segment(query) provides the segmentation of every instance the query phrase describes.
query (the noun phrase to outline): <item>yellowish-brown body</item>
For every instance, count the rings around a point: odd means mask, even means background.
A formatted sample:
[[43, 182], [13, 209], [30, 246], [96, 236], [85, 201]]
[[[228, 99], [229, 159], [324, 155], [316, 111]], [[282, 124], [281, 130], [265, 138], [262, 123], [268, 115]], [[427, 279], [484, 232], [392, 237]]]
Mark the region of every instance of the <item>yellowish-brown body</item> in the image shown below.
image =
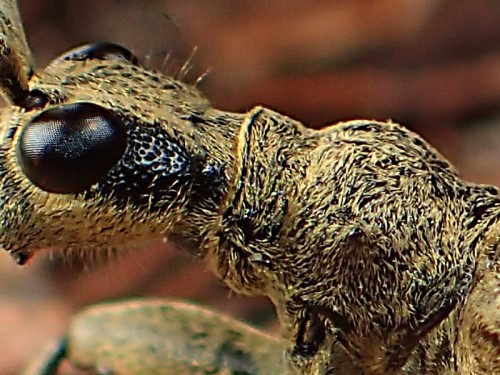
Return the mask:
[[[11, 67], [28, 62], [10, 52], [0, 65], [3, 91], [14, 103], [2, 113], [0, 165], [0, 201], [1, 243], [22, 264], [39, 249], [48, 247], [82, 251], [106, 251], [143, 238], [166, 236], [200, 257], [234, 292], [268, 296], [275, 304], [282, 328], [283, 341], [272, 340], [234, 322], [221, 323], [219, 334], [209, 327], [210, 312], [196, 315], [206, 341], [200, 346], [206, 351], [227, 349], [227, 332], [233, 330], [246, 339], [230, 341], [252, 364], [243, 368], [213, 359], [200, 365], [193, 350], [192, 368], [182, 373], [222, 373], [275, 374], [286, 366], [291, 374], [491, 374], [500, 372], [500, 259], [500, 197], [497, 188], [465, 183], [442, 156], [417, 135], [394, 123], [360, 120], [337, 124], [315, 131], [283, 115], [258, 106], [244, 115], [214, 110], [196, 88], [121, 58], [60, 59], [32, 76], [29, 69]], [[114, 113], [126, 126], [128, 146], [119, 162], [95, 183], [77, 192], [63, 194], [46, 191], [30, 181], [19, 162], [19, 144], [24, 127], [48, 111], [74, 103], [91, 103]], [[117, 344], [116, 351], [126, 363], [114, 365], [101, 355], [114, 351], [104, 335], [83, 360], [79, 356], [86, 351], [74, 333], [95, 316], [92, 312], [89, 319], [78, 320], [69, 338], [66, 354], [77, 365], [126, 373], [145, 373], [140, 365], [151, 361], [139, 348], [149, 344], [128, 337], [130, 357]], [[144, 309], [124, 305], [122, 310], [131, 312], [125, 317], [118, 314], [97, 323], [129, 327], [128, 316], [136, 315], [138, 321], [151, 314], [154, 327], [176, 325], [168, 320], [186, 316], [174, 307], [168, 318], [161, 313], [165, 308], [144, 303]], [[172, 169], [170, 174], [156, 176], [136, 147], [146, 153], [157, 143], [171, 153], [158, 168]], [[181, 373], [168, 355], [158, 355], [152, 373]], [[269, 365], [267, 346], [285, 350], [285, 366], [276, 353], [276, 364]], [[3, 43], [11, 47], [20, 29], [4, 27]], [[39, 107], [25, 104], [34, 92], [48, 100]], [[191, 337], [175, 334], [172, 338], [185, 344]], [[29, 56], [22, 45], [18, 56]]]

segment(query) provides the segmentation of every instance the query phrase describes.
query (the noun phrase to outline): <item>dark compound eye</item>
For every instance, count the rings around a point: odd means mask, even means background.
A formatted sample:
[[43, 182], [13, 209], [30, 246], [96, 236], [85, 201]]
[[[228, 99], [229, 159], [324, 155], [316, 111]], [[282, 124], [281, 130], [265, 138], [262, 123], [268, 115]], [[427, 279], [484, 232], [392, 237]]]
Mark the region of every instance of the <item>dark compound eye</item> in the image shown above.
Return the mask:
[[117, 44], [105, 42], [88, 44], [77, 47], [66, 52], [52, 61], [50, 65], [56, 64], [62, 61], [66, 61], [70, 60], [77, 61], [82, 61], [90, 59], [107, 60], [124, 60], [136, 65], [138, 64], [138, 59], [131, 51], [124, 47]]
[[103, 177], [118, 161], [124, 153], [127, 145], [127, 134], [124, 124], [112, 111], [91, 103], [78, 103], [48, 110], [32, 120], [22, 131], [17, 146], [17, 157], [22, 170], [28, 179], [35, 185], [48, 192], [65, 194], [82, 192]]

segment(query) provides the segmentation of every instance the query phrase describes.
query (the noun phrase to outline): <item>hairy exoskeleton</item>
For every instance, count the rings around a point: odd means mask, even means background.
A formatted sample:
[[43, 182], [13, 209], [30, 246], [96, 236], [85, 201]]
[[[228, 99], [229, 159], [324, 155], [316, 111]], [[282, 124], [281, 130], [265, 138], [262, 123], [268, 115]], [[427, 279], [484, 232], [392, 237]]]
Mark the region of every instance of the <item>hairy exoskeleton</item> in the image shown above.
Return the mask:
[[[394, 123], [363, 120], [344, 122], [318, 130], [309, 129], [293, 119], [259, 106], [242, 115], [213, 109], [196, 88], [142, 67], [128, 50], [113, 44], [86, 45], [64, 54], [41, 70], [34, 70], [14, 4], [3, 2], [1, 8], [0, 85], [10, 104], [1, 115], [0, 186], [0, 238], [2, 246], [22, 265], [41, 248], [102, 252], [138, 240], [164, 236], [199, 256], [234, 292], [268, 296], [277, 308], [283, 339], [275, 340], [232, 320], [201, 309], [173, 302], [139, 301], [98, 308], [78, 318], [60, 349], [36, 373], [52, 373], [63, 356], [77, 366], [121, 374], [159, 373], [318, 374], [487, 374], [500, 373], [500, 278], [499, 274], [500, 202], [498, 188], [465, 183], [442, 156], [417, 135]], [[280, 350], [286, 348], [282, 364]]]

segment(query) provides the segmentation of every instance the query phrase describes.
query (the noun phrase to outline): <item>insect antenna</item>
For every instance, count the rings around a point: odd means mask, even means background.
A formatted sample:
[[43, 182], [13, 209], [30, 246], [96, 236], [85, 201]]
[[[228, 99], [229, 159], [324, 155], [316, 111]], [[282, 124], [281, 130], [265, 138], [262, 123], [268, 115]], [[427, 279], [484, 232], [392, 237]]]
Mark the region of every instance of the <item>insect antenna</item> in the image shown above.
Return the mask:
[[15, 0], [3, 0], [0, 12], [0, 91], [7, 100], [20, 105], [28, 95], [28, 81], [33, 73], [33, 59], [29, 48], [26, 39]]

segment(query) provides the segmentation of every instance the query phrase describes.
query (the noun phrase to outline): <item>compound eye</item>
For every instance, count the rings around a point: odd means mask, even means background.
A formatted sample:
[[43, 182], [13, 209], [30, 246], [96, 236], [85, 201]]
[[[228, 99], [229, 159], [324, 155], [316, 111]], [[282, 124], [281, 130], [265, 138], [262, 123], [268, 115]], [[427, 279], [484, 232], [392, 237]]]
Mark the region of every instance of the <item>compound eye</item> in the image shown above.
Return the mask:
[[128, 49], [118, 44], [106, 42], [100, 42], [96, 43], [88, 44], [77, 47], [66, 52], [52, 61], [49, 65], [54, 65], [61, 62], [70, 60], [75, 61], [82, 61], [90, 59], [107, 60], [124, 60], [136, 65], [138, 64], [138, 58]]
[[36, 186], [48, 192], [66, 194], [82, 192], [102, 178], [115, 165], [125, 152], [127, 141], [127, 135], [125, 126], [122, 122], [112, 111], [91, 103], [78, 103], [48, 110], [36, 117], [22, 130], [17, 146], [17, 157], [22, 170], [28, 179]]

